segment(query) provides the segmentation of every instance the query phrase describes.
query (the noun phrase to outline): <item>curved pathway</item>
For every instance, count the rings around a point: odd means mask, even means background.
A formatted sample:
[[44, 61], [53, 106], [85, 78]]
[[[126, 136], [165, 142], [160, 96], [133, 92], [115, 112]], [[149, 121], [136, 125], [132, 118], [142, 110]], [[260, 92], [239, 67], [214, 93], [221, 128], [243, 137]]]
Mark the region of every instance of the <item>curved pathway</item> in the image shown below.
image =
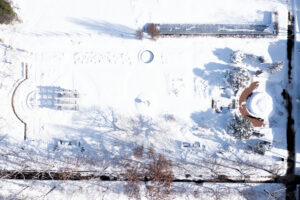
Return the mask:
[[26, 63], [25, 68], [25, 78], [21, 81], [18, 83], [13, 92], [11, 100], [11, 104], [13, 111], [15, 115], [18, 119], [24, 126], [24, 140], [26, 140], [26, 134], [27, 126], [26, 122], [23, 121], [16, 112], [14, 104], [14, 99], [16, 92], [21, 84], [28, 79], [28, 66]]
[[240, 98], [239, 99], [239, 110], [242, 116], [246, 117], [253, 125], [255, 127], [262, 127], [264, 126], [264, 122], [263, 119], [257, 118], [251, 115], [248, 111], [246, 105], [246, 101], [247, 99], [259, 85], [259, 83], [257, 82], [253, 82], [248, 88], [244, 89], [244, 90], [241, 94]]

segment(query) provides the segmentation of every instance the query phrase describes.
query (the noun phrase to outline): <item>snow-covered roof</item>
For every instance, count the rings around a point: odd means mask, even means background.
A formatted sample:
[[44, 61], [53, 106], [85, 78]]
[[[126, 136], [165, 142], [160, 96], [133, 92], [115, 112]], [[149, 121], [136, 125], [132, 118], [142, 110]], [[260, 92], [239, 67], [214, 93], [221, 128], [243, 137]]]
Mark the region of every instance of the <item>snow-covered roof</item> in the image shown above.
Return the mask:
[[159, 24], [160, 34], [163, 35], [189, 35], [208, 34], [212, 35], [216, 34], [237, 35], [272, 35], [274, 34], [273, 30], [268, 28], [271, 25], [242, 24]]

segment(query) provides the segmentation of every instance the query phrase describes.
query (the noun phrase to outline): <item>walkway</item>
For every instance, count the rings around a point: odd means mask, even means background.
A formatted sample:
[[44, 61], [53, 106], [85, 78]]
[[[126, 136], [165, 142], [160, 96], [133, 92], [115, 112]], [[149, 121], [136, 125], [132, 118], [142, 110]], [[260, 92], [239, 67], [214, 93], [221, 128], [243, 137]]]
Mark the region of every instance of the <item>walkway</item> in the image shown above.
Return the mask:
[[262, 127], [264, 126], [264, 122], [263, 119], [257, 118], [253, 116], [249, 113], [247, 109], [246, 102], [247, 99], [259, 85], [259, 83], [257, 82], [253, 82], [251, 85], [242, 92], [240, 97], [239, 100], [239, 110], [242, 115], [243, 116], [247, 118], [252, 123], [254, 127]]

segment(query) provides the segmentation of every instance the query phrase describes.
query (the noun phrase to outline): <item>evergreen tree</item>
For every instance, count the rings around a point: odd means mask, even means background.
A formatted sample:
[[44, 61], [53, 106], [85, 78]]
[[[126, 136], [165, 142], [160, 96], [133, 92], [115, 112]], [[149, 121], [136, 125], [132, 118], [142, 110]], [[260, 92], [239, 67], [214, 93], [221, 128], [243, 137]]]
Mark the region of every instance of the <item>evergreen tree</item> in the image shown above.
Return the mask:
[[251, 82], [251, 78], [249, 73], [247, 69], [238, 67], [234, 67], [233, 69], [229, 71], [226, 78], [226, 82], [230, 85], [235, 92], [242, 88], [246, 88], [250, 83]]
[[228, 123], [228, 132], [233, 135], [238, 139], [249, 139], [250, 137], [253, 133], [254, 129], [252, 123], [246, 118], [242, 116], [238, 116], [236, 115], [232, 120], [232, 121]]
[[16, 17], [16, 15], [11, 6], [10, 3], [5, 0], [0, 0], [0, 23], [3, 24], [8, 24], [13, 21]]

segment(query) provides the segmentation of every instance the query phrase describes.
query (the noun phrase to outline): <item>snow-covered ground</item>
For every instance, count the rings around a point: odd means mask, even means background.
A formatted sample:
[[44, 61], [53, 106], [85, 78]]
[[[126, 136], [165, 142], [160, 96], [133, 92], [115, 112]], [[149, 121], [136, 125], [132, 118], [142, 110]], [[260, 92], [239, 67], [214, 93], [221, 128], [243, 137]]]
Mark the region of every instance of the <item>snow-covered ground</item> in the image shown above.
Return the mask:
[[[175, 177], [183, 177], [188, 173], [194, 178], [207, 178], [223, 175], [239, 178], [251, 177], [256, 180], [263, 179], [271, 175], [285, 173], [286, 162], [280, 159], [286, 157], [286, 114], [281, 93], [287, 82], [286, 36], [287, 28], [287, 6], [285, 1], [250, 0], [206, 1], [201, 3], [197, 0], [180, 1], [176, 0], [139, 1], [135, 0], [84, 0], [43, 0], [42, 2], [33, 0], [14, 0], [13, 3], [22, 22], [11, 26], [2, 26], [0, 34], [2, 41], [0, 51], [2, 56], [1, 69], [12, 77], [2, 77], [0, 124], [1, 128], [0, 167], [4, 169], [24, 169], [61, 170], [67, 167], [79, 170], [98, 170], [104, 173], [119, 173], [123, 168], [117, 164], [123, 157], [132, 157], [133, 149], [138, 146], [153, 147], [173, 162]], [[265, 127], [256, 130], [266, 135], [262, 139], [272, 141], [273, 148], [264, 155], [254, 154], [247, 147], [258, 140], [254, 137], [244, 141], [237, 140], [226, 132], [226, 124], [239, 109], [235, 109], [217, 114], [212, 108], [212, 100], [224, 99], [230, 102], [238, 97], [224, 97], [225, 75], [233, 66], [230, 62], [231, 53], [238, 50], [265, 58], [265, 63], [284, 61], [284, 67], [278, 72], [271, 74], [267, 72], [265, 65], [253, 62], [243, 64], [253, 76], [254, 81], [259, 81], [258, 92], [265, 92], [272, 97], [273, 109]], [[202, 37], [160, 38], [154, 41], [147, 36], [142, 40], [135, 39], [135, 31], [148, 23], [227, 23], [231, 24], [252, 23], [258, 24], [270, 22], [269, 12], [277, 11], [279, 18], [279, 35], [274, 38], [226, 38]], [[24, 142], [24, 125], [15, 116], [11, 107], [12, 95], [18, 83], [24, 79], [27, 64], [29, 77], [17, 88], [13, 101], [17, 115], [27, 124], [26, 139]], [[151, 51], [154, 55], [152, 63], [144, 63], [142, 53], [145, 49]], [[259, 76], [254, 76], [256, 69], [265, 71]], [[183, 143], [195, 144], [190, 147], [183, 147]]]
[[[77, 199], [81, 200], [88, 199], [101, 199], [105, 200], [118, 199], [129, 199], [123, 187], [124, 183], [122, 182], [100, 182], [96, 180], [84, 181], [34, 181], [12, 180], [2, 180], [0, 183], [0, 199], [50, 199], [48, 200], [57, 199]], [[234, 184], [206, 183], [202, 184], [184, 183], [174, 183], [171, 189], [172, 193], [169, 195], [169, 199], [205, 199], [210, 200], [219, 199], [238, 200], [255, 199], [259, 200], [268, 199], [276, 199], [280, 200], [285, 199], [285, 186], [281, 184]], [[141, 199], [148, 199], [145, 187], [142, 183], [140, 186], [140, 191]]]

